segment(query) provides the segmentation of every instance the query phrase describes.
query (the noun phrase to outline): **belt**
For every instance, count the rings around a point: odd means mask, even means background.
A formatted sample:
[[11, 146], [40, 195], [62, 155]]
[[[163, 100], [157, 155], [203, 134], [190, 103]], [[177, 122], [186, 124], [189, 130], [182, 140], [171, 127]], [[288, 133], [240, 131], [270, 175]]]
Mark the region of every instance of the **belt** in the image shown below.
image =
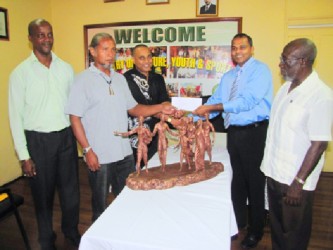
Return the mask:
[[25, 130], [25, 132], [29, 133], [33, 133], [48, 134], [54, 134], [61, 133], [65, 131], [71, 127], [69, 126], [70, 127], [66, 127], [58, 131], [42, 132], [31, 130]]
[[268, 120], [266, 119], [258, 122], [256, 122], [246, 125], [242, 126], [243, 125], [230, 125], [228, 129], [241, 130], [249, 129], [254, 128], [256, 128], [260, 126], [268, 124]]
[[52, 131], [48, 133], [60, 133], [65, 131], [70, 127], [66, 127], [58, 131]]

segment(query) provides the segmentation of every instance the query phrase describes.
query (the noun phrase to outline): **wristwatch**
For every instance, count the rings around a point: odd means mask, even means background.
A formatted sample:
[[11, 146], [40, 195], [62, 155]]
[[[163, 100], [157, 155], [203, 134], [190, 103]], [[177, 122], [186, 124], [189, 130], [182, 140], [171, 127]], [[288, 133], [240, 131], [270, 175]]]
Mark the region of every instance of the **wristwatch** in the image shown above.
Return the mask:
[[167, 122], [171, 123], [172, 119], [171, 117], [168, 117]]
[[90, 146], [83, 148], [83, 155], [85, 155], [91, 150], [91, 146]]

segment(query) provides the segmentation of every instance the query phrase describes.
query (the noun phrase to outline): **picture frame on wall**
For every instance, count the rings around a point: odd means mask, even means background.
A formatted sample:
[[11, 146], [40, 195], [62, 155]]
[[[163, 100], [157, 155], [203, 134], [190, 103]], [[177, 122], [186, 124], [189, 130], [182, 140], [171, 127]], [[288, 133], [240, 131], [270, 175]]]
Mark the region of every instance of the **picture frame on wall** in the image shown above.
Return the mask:
[[196, 16], [199, 17], [217, 17], [218, 15], [218, 10], [219, 0], [196, 0]]
[[9, 40], [9, 36], [8, 19], [8, 14], [7, 9], [3, 8], [0, 7], [0, 40]]
[[146, 5], [161, 4], [167, 4], [171, 1], [169, 0], [146, 0]]

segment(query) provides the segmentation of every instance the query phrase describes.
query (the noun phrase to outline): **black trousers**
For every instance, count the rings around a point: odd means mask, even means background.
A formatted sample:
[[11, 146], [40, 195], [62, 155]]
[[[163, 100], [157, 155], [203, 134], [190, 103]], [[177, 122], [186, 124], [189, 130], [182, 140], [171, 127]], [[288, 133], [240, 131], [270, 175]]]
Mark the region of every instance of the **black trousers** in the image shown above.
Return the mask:
[[312, 211], [314, 196], [314, 191], [310, 191], [302, 190], [301, 206], [292, 206], [285, 204], [284, 199], [288, 186], [280, 183], [268, 177], [267, 180], [267, 185], [269, 201], [269, 211], [271, 230], [271, 237], [273, 250], [306, 250], [311, 236], [312, 220]]
[[[248, 232], [256, 235], [260, 237], [263, 233], [265, 218], [265, 200], [264, 196], [265, 182], [265, 177], [260, 168], [263, 157], [268, 123], [266, 120], [265, 122], [259, 123], [258, 126], [247, 126], [243, 127], [231, 126], [228, 128], [227, 139], [227, 147], [230, 157], [231, 164], [233, 172], [233, 176], [231, 188], [232, 199], [237, 223], [239, 228], [242, 228], [248, 225]], [[247, 207], [247, 200], [249, 204], [249, 214]]]
[[54, 237], [52, 218], [53, 220], [53, 209], [54, 195], [57, 188], [59, 197], [62, 214], [62, 219], [61, 224], [62, 232], [66, 235], [75, 235], [78, 233], [79, 213], [79, 197], [78, 160], [77, 145], [72, 131], [69, 127], [58, 132], [44, 133], [32, 131], [25, 131], [29, 153], [36, 166], [36, 177], [29, 178], [32, 195], [34, 202], [37, 221], [38, 225], [39, 239], [42, 248], [46, 248], [53, 243], [55, 236]]

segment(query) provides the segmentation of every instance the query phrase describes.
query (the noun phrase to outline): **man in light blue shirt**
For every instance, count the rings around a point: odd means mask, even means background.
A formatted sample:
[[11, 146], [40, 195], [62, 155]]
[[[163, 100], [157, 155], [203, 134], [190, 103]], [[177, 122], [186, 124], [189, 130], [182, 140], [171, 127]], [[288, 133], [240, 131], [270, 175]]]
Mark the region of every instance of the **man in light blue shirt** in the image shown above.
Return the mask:
[[[210, 118], [217, 116], [221, 111], [224, 119], [224, 124], [227, 131], [227, 148], [229, 153], [233, 171], [232, 188], [232, 198], [237, 222], [239, 229], [247, 228], [248, 233], [242, 243], [242, 247], [247, 248], [255, 247], [262, 238], [265, 218], [264, 198], [265, 176], [260, 170], [260, 166], [263, 156], [264, 149], [269, 116], [273, 95], [272, 77], [269, 68], [263, 63], [251, 57], [254, 49], [251, 37], [243, 33], [235, 35], [232, 41], [231, 51], [232, 59], [237, 65], [235, 68], [229, 71], [223, 76], [217, 89], [209, 99], [205, 105], [201, 106], [194, 111], [195, 115], [203, 116], [207, 113], [210, 113]], [[249, 218], [247, 218], [247, 200], [249, 204]]]

